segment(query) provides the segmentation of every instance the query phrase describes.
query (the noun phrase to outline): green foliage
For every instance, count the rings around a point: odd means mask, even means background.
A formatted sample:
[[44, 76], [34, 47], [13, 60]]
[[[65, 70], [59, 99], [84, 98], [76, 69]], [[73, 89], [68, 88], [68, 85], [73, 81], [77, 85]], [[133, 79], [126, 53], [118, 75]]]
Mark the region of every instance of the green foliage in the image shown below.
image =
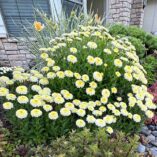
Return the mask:
[[147, 32], [146, 32], [142, 29], [138, 27], [134, 26], [128, 26], [127, 28], [128, 36], [134, 37], [141, 40], [142, 43], [145, 44], [147, 39], [146, 40], [147, 34]]
[[4, 128], [2, 121], [0, 119], [0, 156], [4, 156], [2, 155], [4, 154], [6, 150], [4, 149], [7, 147], [8, 143], [8, 139], [9, 135], [10, 135], [8, 130]]
[[50, 156], [55, 157], [138, 157], [138, 154], [136, 152], [137, 147], [139, 138], [137, 135], [127, 135], [121, 132], [117, 132], [111, 135], [106, 134], [105, 129], [101, 129], [93, 130], [91, 131], [85, 128], [81, 131], [78, 132], [74, 131], [70, 132], [69, 136], [63, 136], [52, 141], [48, 144], [34, 146], [29, 144], [25, 145], [16, 142], [17, 138], [11, 141], [8, 141], [12, 139], [8, 139], [7, 143], [4, 147], [3, 146], [4, 150], [0, 155], [3, 157], [3, 156], [8, 157], [46, 157]]
[[133, 37], [129, 37], [129, 41], [134, 45], [138, 56], [140, 57], [138, 58], [143, 58], [146, 53], [146, 49], [144, 45], [141, 41], [140, 39]]
[[135, 26], [125, 26], [121, 24], [114, 24], [116, 25], [112, 25], [109, 30], [112, 35], [115, 36], [119, 35], [123, 37], [126, 36], [127, 36], [131, 39], [130, 40], [135, 47], [138, 55], [139, 55], [140, 59], [141, 58], [146, 54], [146, 50], [147, 50], [147, 54], [152, 53], [153, 53], [154, 50], [157, 50], [157, 37], [146, 32], [142, 29]]
[[120, 35], [128, 36], [128, 30], [126, 26], [121, 24], [114, 24], [116, 25], [112, 25], [109, 29], [109, 31], [113, 36]]
[[138, 153], [137, 155], [136, 150], [138, 143], [138, 141], [139, 137], [135, 135], [130, 137], [121, 132], [119, 132], [110, 137], [106, 134], [104, 129], [95, 130], [94, 132], [90, 132], [89, 130], [85, 129], [83, 131], [79, 132], [72, 132], [69, 137], [63, 137], [59, 138], [51, 143], [48, 147], [38, 147], [35, 151], [36, 156], [42, 157], [43, 156], [64, 157], [138, 157]]
[[146, 45], [148, 48], [151, 54], [153, 50], [157, 50], [157, 37], [149, 34], [150, 35], [147, 35]]
[[147, 37], [147, 33], [143, 30], [140, 28], [133, 26], [125, 26], [121, 24], [115, 24], [114, 26], [113, 24], [109, 30], [110, 33], [114, 36], [120, 35], [122, 37], [128, 37], [130, 42], [135, 46], [137, 54], [140, 58], [143, 58], [146, 53], [146, 51], [145, 44], [147, 40], [146, 37]]
[[151, 55], [150, 55], [145, 58], [141, 60], [141, 64], [142, 63], [144, 67], [147, 72], [148, 85], [149, 84], [150, 84], [154, 83], [157, 77], [157, 73], [156, 75], [157, 69], [157, 58]]
[[110, 33], [114, 36], [119, 35], [123, 35], [133, 37], [140, 39], [143, 44], [145, 44], [147, 40], [147, 35], [149, 34], [142, 29], [138, 27], [134, 26], [127, 26], [120, 24], [115, 24], [111, 26], [109, 30]]
[[33, 24], [31, 23], [30, 22], [28, 27], [23, 26], [24, 32], [26, 32], [22, 35], [25, 37], [21, 40], [20, 38], [20, 42], [25, 45], [26, 45], [27, 49], [34, 55], [37, 57], [33, 60], [39, 65], [36, 65], [37, 68], [41, 63], [41, 61], [39, 58], [41, 51], [39, 51], [40, 48], [52, 46], [51, 45], [49, 42], [51, 38], [52, 39], [56, 37], [58, 37], [64, 34], [64, 33], [68, 33], [79, 28], [78, 26], [81, 25], [87, 26], [88, 25], [95, 25], [102, 24], [104, 20], [105, 19], [101, 19], [96, 15], [95, 15], [91, 12], [87, 13], [89, 14], [84, 14], [83, 11], [82, 11], [78, 13], [77, 11], [73, 10], [70, 15], [71, 16], [67, 16], [65, 12], [62, 9], [62, 13], [60, 15], [55, 11], [54, 15], [56, 15], [57, 16], [49, 17], [42, 11], [36, 10], [35, 9], [36, 15], [40, 17], [42, 22], [41, 24], [44, 25], [43, 29], [41, 29], [41, 31], [36, 30]]
[[[153, 115], [151, 110], [156, 108], [156, 105], [150, 103], [152, 99], [148, 93], [146, 85], [147, 83], [143, 67], [139, 64], [139, 59], [134, 48], [127, 39], [121, 39], [115, 40], [108, 32], [105, 27], [101, 26], [96, 27], [88, 26], [80, 26], [80, 30], [71, 32], [64, 37], [56, 38], [52, 40], [52, 47], [44, 48], [44, 52], [40, 56], [44, 65], [40, 70], [31, 70], [27, 72], [21, 68], [14, 69], [13, 74], [13, 85], [7, 84], [8, 78], [2, 79], [6, 84], [5, 88], [0, 88], [0, 95], [3, 101], [2, 105], [5, 111], [5, 115], [9, 122], [12, 124], [14, 132], [18, 135], [21, 140], [35, 144], [40, 144], [51, 140], [66, 134], [71, 130], [77, 128], [78, 130], [85, 127], [92, 129], [99, 127], [104, 127], [107, 132], [111, 133], [115, 130], [120, 130], [126, 132], [138, 132], [147, 115], [150, 119]], [[135, 105], [139, 96], [143, 104], [141, 106]], [[145, 104], [148, 109], [147, 111], [142, 108]], [[10, 95], [7, 93], [13, 93]]]

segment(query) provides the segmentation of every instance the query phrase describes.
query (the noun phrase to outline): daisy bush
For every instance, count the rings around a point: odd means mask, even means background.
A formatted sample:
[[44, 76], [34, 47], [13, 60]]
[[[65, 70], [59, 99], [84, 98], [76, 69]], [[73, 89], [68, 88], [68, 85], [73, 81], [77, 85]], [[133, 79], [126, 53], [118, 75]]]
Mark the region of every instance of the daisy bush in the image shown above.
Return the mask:
[[79, 31], [74, 31], [55, 38], [50, 41], [51, 47], [40, 49], [41, 53], [41, 58], [45, 65], [39, 70], [31, 70], [27, 73], [21, 68], [16, 68], [13, 72], [13, 79], [6, 78], [2, 80], [6, 85], [6, 87], [0, 87], [0, 95], [3, 100], [3, 106], [6, 116], [17, 132], [20, 137], [27, 140], [30, 139], [36, 143], [66, 134], [70, 129], [80, 129], [85, 127], [92, 129], [100, 127], [105, 129], [110, 134], [115, 130], [121, 130], [127, 132], [134, 132], [138, 130], [146, 117], [150, 118], [154, 116], [152, 111], [156, 108], [152, 101], [154, 96], [147, 92], [147, 85], [146, 72], [140, 63], [134, 47], [127, 39], [116, 39], [109, 34], [107, 29], [102, 26], [93, 27], [91, 26], [80, 26]]

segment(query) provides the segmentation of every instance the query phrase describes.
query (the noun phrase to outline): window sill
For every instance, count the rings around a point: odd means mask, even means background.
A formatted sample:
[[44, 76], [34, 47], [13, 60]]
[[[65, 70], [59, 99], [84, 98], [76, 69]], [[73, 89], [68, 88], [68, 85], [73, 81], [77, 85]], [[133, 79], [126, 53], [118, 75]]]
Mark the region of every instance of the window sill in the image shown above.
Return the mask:
[[0, 33], [0, 39], [3, 38], [7, 38], [7, 34], [5, 33]]

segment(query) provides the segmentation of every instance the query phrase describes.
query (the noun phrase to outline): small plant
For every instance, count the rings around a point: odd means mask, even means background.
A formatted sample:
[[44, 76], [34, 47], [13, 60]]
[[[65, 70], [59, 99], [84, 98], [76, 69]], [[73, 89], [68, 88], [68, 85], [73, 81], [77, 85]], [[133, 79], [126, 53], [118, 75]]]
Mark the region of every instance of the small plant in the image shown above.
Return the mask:
[[47, 155], [45, 156], [63, 157], [61, 156], [68, 157], [117, 157], [137, 157], [140, 155], [136, 153], [136, 149], [138, 144], [139, 137], [135, 135], [130, 137], [121, 132], [118, 132], [113, 135], [110, 136], [106, 134], [104, 129], [95, 130], [94, 132], [91, 132], [87, 129], [82, 130], [84, 131], [78, 132], [74, 132], [70, 133], [69, 137], [62, 137], [54, 141], [47, 147], [39, 147], [35, 150], [35, 154], [38, 156], [42, 156]]
[[1, 120], [0, 122], [0, 157], [5, 151], [5, 147], [7, 144], [7, 142], [8, 130], [3, 127], [3, 124]]
[[146, 77], [147, 75], [148, 84], [150, 85], [154, 83], [157, 78], [157, 73], [156, 75], [157, 69], [157, 58], [151, 55], [149, 55], [147, 56], [141, 60], [141, 62], [147, 73]]

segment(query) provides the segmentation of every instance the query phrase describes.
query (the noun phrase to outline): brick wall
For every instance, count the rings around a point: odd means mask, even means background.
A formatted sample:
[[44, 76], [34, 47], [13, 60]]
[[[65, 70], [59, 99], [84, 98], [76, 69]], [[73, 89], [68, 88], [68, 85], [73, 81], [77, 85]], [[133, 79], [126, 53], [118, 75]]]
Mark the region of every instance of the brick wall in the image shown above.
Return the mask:
[[116, 22], [122, 23], [126, 25], [129, 25], [130, 21], [130, 13], [132, 12], [130, 12], [132, 4], [132, 0], [112, 0], [110, 1], [109, 12], [110, 16], [109, 17], [109, 23], [118, 23]]
[[28, 68], [30, 60], [34, 58], [35, 57], [31, 54], [29, 52], [26, 48], [25, 46], [20, 43], [15, 39], [11, 38], [0, 38], [0, 66], [21, 66], [25, 68]]
[[110, 0], [109, 3], [109, 17], [108, 22], [111, 23], [122, 23], [126, 25], [131, 25], [142, 26], [143, 20], [144, 9], [143, 8], [143, 0]]
[[143, 23], [144, 13], [143, 4], [143, 0], [133, 0], [132, 5], [131, 14], [130, 21], [130, 25], [134, 25], [142, 27]]

